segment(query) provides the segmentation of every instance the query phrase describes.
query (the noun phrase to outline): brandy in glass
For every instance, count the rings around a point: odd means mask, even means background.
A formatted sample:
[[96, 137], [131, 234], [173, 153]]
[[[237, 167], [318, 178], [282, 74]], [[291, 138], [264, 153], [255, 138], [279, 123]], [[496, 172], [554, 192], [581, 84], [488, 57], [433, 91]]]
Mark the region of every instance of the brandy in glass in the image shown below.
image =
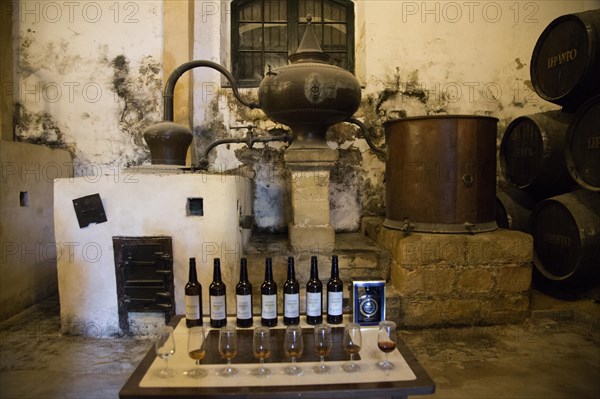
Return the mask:
[[260, 326], [255, 328], [253, 335], [253, 353], [254, 357], [260, 360], [260, 367], [254, 370], [253, 370], [252, 374], [257, 377], [261, 378], [266, 377], [270, 374], [270, 370], [264, 367], [264, 360], [270, 357], [271, 353], [270, 336], [270, 331], [268, 327]]
[[235, 327], [231, 326], [225, 326], [220, 329], [219, 341], [219, 345], [218, 349], [221, 356], [226, 359], [227, 365], [219, 374], [224, 377], [234, 377], [238, 372], [237, 368], [232, 368], [231, 361], [237, 354], [238, 349], [237, 344], [237, 332]]
[[388, 354], [392, 352], [396, 349], [396, 344], [397, 340], [396, 335], [396, 324], [393, 322], [384, 320], [379, 323], [378, 338], [378, 348], [385, 354], [384, 360], [377, 363], [378, 367], [383, 370], [391, 370], [396, 366], [388, 360]]
[[303, 347], [302, 328], [297, 325], [291, 325], [286, 328], [284, 343], [284, 351], [287, 357], [291, 357], [292, 364], [284, 369], [284, 371], [286, 374], [295, 376], [303, 374], [303, 369], [296, 365], [296, 358], [301, 356], [303, 352]]
[[359, 353], [361, 349], [362, 344], [361, 325], [354, 323], [350, 323], [345, 326], [343, 340], [343, 345], [344, 349], [350, 356], [350, 363], [342, 365], [342, 369], [347, 372], [356, 372], [360, 371], [360, 366], [354, 362], [354, 355]]
[[[196, 326], [188, 329], [188, 353], [189, 357], [195, 360], [196, 366], [200, 366], [201, 364], [201, 360], [206, 356], [206, 329], [201, 326]], [[199, 367], [195, 367], [185, 372], [184, 374], [190, 377], [197, 378], [201, 378], [207, 375], [206, 371]]]
[[331, 369], [329, 366], [325, 365], [325, 356], [329, 355], [331, 351], [332, 347], [332, 342], [331, 327], [325, 324], [322, 324], [315, 327], [314, 332], [314, 351], [320, 358], [320, 365], [314, 367], [314, 372], [318, 374], [325, 374], [330, 373]]

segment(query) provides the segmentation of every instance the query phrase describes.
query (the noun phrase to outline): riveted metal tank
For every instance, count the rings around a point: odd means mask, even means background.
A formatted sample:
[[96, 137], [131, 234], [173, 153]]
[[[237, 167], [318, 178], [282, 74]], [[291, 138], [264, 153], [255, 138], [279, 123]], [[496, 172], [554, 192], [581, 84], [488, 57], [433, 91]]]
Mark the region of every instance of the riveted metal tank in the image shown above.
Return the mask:
[[496, 194], [496, 136], [498, 119], [493, 117], [470, 115], [442, 115], [436, 116], [411, 117], [384, 122], [387, 148], [386, 173], [386, 227], [408, 231], [442, 233], [478, 233], [497, 229], [495, 210]]

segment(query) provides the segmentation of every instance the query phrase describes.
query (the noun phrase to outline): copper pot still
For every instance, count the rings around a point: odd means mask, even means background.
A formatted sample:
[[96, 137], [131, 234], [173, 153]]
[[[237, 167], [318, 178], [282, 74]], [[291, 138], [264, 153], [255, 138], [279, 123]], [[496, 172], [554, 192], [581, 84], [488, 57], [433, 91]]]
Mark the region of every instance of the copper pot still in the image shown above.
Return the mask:
[[[346, 70], [330, 63], [330, 56], [323, 52], [313, 30], [311, 15], [306, 15], [307, 27], [296, 53], [289, 55], [289, 64], [275, 69], [269, 69], [259, 86], [258, 95], [259, 99], [258, 103], [247, 100], [240, 96], [237, 83], [232, 74], [221, 65], [207, 60], [196, 60], [185, 63], [176, 68], [169, 77], [163, 94], [164, 108], [163, 122], [150, 127], [143, 133], [151, 153], [152, 164], [185, 165], [187, 150], [194, 136], [188, 128], [174, 124], [173, 106], [175, 86], [179, 78], [188, 70], [201, 67], [211, 68], [221, 73], [230, 83], [233, 95], [242, 104], [252, 109], [259, 108], [273, 121], [287, 125], [291, 128], [293, 135], [292, 147], [314, 149], [327, 148], [326, 133], [330, 126], [348, 120], [358, 109], [361, 99], [361, 90], [359, 82], [353, 74]], [[201, 162], [198, 166], [205, 168], [209, 165]]]
[[326, 148], [326, 132], [330, 126], [345, 121], [357, 111], [361, 100], [361, 89], [357, 78], [347, 70], [331, 64], [329, 55], [323, 52], [312, 28], [312, 16], [306, 15], [307, 27], [297, 52], [288, 56], [290, 64], [267, 72], [260, 84], [258, 93], [260, 108], [271, 120], [287, 125], [291, 128], [294, 138], [293, 147]]
[[398, 230], [433, 233], [478, 233], [496, 230], [495, 211], [496, 181], [496, 150], [497, 118], [485, 116], [463, 115], [413, 117], [388, 121], [384, 124], [387, 148], [386, 173], [386, 212], [385, 227]]

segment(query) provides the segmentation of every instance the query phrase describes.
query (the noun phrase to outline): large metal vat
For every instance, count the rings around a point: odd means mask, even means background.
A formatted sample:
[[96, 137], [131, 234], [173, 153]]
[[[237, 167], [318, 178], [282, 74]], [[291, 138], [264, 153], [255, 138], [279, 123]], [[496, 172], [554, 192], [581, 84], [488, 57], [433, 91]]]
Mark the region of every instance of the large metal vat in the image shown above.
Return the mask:
[[386, 178], [386, 191], [387, 207], [384, 227], [408, 231], [444, 233], [474, 233], [496, 230], [497, 226], [495, 219], [496, 183], [496, 136], [498, 119], [486, 116], [444, 115], [439, 116], [413, 117], [388, 121], [384, 124], [387, 147]]

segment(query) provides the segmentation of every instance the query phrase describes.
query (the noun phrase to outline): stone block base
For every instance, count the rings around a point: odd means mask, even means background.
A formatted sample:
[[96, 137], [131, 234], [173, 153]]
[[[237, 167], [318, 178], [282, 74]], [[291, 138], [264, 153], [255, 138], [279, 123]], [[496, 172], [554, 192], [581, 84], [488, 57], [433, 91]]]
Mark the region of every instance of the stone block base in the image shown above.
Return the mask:
[[330, 253], [334, 250], [335, 242], [335, 232], [333, 226], [299, 226], [291, 223], [288, 228], [289, 230], [289, 241], [291, 249], [295, 252], [303, 252], [307, 253], [311, 252], [315, 254], [325, 254]]
[[400, 324], [406, 327], [513, 323], [524, 319], [529, 313], [529, 299], [531, 280], [531, 262], [533, 251], [532, 236], [521, 232], [505, 230], [470, 235], [466, 234], [437, 234], [415, 233], [406, 236], [403, 232], [382, 227], [380, 218], [363, 221], [364, 231], [392, 254], [391, 281], [399, 293], [400, 307]]

